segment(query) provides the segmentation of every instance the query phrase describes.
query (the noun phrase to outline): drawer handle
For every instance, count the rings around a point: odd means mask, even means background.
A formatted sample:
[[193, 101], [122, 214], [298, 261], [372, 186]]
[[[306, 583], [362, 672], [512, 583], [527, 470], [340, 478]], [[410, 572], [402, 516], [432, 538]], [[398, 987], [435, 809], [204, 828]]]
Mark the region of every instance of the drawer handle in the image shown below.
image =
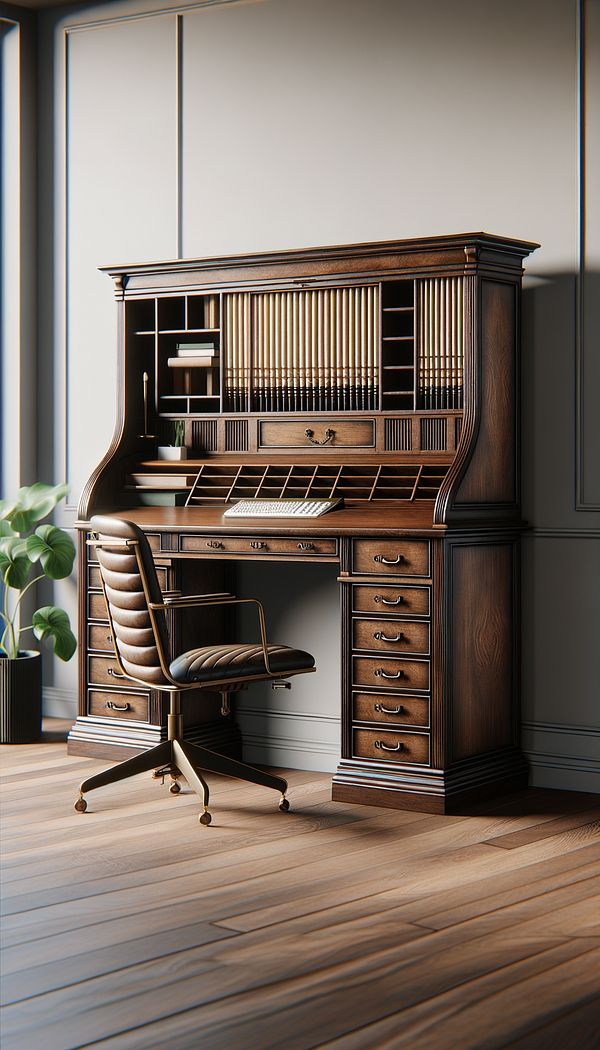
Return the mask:
[[381, 668], [379, 668], [374, 671], [374, 676], [383, 678], [388, 679], [399, 679], [404, 676], [404, 672], [400, 669], [397, 673], [391, 674], [387, 673]]
[[123, 705], [118, 705], [112, 701], [106, 701], [106, 708], [110, 710], [126, 712], [130, 709], [130, 704], [131, 703], [127, 702]]
[[305, 435], [313, 445], [320, 446], [325, 445], [331, 441], [335, 435], [335, 430], [328, 428], [324, 431], [324, 440], [319, 440], [314, 437], [314, 431], [308, 427], [305, 431]]
[[392, 566], [397, 565], [401, 563], [405, 560], [403, 554], [398, 554], [395, 559], [387, 559], [383, 554], [376, 554], [373, 559], [376, 562], [386, 565]]
[[314, 550], [314, 543], [310, 542], [300, 542], [297, 544], [297, 548], [302, 551], [310, 551]]
[[208, 541], [207, 542], [207, 546], [214, 549], [219, 549], [223, 548], [223, 543], [219, 541], [215, 540], [210, 540]]
[[250, 546], [254, 549], [266, 549], [267, 547], [267, 543], [263, 541], [251, 541]]
[[374, 711], [379, 713], [383, 713], [387, 715], [396, 715], [404, 713], [404, 709], [403, 705], [399, 705], [392, 709], [387, 708], [381, 704], [374, 704]]
[[404, 602], [404, 598], [401, 594], [394, 600], [390, 600], [386, 599], [383, 595], [375, 595], [373, 600], [377, 603], [381, 603], [390, 606], [398, 606]]
[[119, 672], [112, 667], [107, 668], [107, 676], [120, 679], [125, 679], [127, 676]]
[[379, 749], [389, 752], [398, 752], [402, 750], [404, 746], [402, 742], [399, 743], [392, 747], [387, 745], [381, 741], [374, 741], [374, 748]]
[[404, 634], [401, 632], [393, 637], [389, 637], [379, 630], [374, 633], [374, 639], [379, 641], [379, 640], [390, 643], [395, 643], [404, 640]]

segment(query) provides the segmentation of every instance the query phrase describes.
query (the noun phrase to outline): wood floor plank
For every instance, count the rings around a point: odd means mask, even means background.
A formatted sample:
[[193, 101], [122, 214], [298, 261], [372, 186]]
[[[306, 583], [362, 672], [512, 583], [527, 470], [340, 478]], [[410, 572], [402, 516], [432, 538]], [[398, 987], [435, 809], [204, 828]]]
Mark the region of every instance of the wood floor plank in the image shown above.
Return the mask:
[[[550, 1040], [531, 1044], [547, 1050], [552, 1046], [565, 1050], [586, 1045], [585, 1032], [591, 1037], [590, 1048], [597, 1046], [598, 1002], [594, 993], [594, 980], [588, 980], [597, 959], [598, 945], [590, 941], [581, 946], [564, 942], [556, 947], [453, 988], [438, 996], [419, 1003], [399, 1013], [394, 1011], [379, 1021], [322, 1044], [320, 1050], [362, 1050], [366, 1047], [376, 1047], [380, 1050], [393, 1050], [397, 1047], [413, 1047], [417, 1050], [454, 1050], [458, 1047], [468, 1050], [500, 1050], [521, 1046], [523, 1050], [531, 1045], [529, 1040], [541, 1030], [550, 1033], [555, 1026], [570, 1036], [567, 1040], [554, 1043]], [[525, 996], [534, 996], [534, 1004], [521, 1011], [516, 991], [523, 981], [527, 986]], [[588, 978], [580, 988], [567, 987], [555, 991], [555, 987], [566, 977], [577, 982], [581, 972]], [[513, 1034], [519, 1025], [519, 1011], [522, 1015], [521, 1022], [529, 1031], [515, 1042]], [[588, 1019], [580, 1027], [581, 1043], [572, 1017], [580, 1013]], [[477, 1015], [485, 1010], [485, 1025]], [[572, 1027], [565, 1029], [563, 1023], [568, 1017]], [[578, 1003], [572, 1012], [573, 1000]], [[513, 1013], [513, 998], [517, 1003]]]
[[562, 816], [534, 826], [518, 830], [489, 840], [490, 844], [503, 848], [512, 849], [545, 838], [552, 837], [562, 831], [580, 827], [600, 820], [600, 804], [579, 812]]

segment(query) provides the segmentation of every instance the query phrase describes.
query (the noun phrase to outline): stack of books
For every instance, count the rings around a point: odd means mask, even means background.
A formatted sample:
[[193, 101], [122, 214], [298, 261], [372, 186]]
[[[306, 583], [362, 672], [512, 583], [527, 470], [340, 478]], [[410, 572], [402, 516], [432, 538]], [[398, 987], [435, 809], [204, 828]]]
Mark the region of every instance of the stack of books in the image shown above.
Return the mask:
[[213, 367], [218, 364], [218, 355], [213, 341], [208, 341], [204, 342], [196, 342], [176, 343], [177, 356], [168, 358], [168, 363], [169, 367], [175, 367], [186, 368], [195, 367], [208, 368]]
[[128, 487], [132, 487], [136, 490], [139, 502], [143, 505], [164, 506], [174, 506], [185, 505], [189, 492], [196, 476], [177, 472], [171, 474], [145, 473], [131, 473]]

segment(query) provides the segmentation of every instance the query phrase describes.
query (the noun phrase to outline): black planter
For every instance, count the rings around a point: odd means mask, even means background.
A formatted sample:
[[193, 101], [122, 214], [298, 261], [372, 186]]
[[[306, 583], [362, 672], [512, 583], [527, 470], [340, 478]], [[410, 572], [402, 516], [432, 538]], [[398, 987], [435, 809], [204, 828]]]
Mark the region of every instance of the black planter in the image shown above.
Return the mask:
[[0, 743], [14, 744], [35, 742], [40, 739], [42, 718], [42, 692], [41, 653], [32, 651], [20, 651], [18, 659], [9, 659], [4, 656], [0, 656]]

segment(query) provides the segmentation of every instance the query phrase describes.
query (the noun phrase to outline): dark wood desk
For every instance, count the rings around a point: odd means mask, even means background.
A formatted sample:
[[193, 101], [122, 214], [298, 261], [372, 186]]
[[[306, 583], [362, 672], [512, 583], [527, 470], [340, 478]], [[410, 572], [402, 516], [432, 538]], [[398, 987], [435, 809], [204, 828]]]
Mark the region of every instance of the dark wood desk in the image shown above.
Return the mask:
[[[80, 713], [68, 739], [71, 753], [121, 757], [159, 742], [167, 732], [160, 695], [116, 678], [97, 566], [87, 558], [86, 525], [94, 513], [117, 513], [138, 523], [149, 537], [163, 588], [191, 591], [235, 590], [235, 565], [247, 560], [336, 563], [341, 594], [342, 684], [340, 703], [342, 754], [333, 782], [334, 799], [445, 812], [471, 798], [523, 784], [527, 769], [519, 750], [519, 539], [522, 528], [519, 483], [519, 307], [523, 260], [537, 245], [487, 234], [475, 233], [413, 240], [107, 268], [114, 281], [118, 312], [119, 409], [112, 446], [89, 480], [80, 502]], [[223, 505], [242, 498], [308, 498], [343, 496], [346, 506], [313, 521], [223, 518]], [[219, 717], [219, 702], [186, 696], [188, 734], [207, 746], [235, 750], [241, 743], [234, 722]], [[172, 625], [176, 651], [230, 636], [235, 626], [212, 613], [210, 622], [187, 616]], [[188, 459], [176, 463], [160, 461], [158, 447], [171, 438], [174, 421], [183, 430]]]

